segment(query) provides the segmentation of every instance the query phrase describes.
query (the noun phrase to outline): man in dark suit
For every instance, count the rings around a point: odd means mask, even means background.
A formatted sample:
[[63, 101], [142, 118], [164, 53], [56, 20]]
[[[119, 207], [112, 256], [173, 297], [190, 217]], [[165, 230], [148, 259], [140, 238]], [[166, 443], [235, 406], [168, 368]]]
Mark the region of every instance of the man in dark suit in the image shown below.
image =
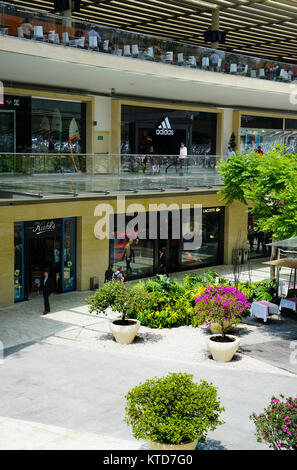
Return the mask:
[[165, 248], [163, 248], [159, 250], [159, 261], [158, 274], [165, 274], [168, 278], [167, 265], [167, 261], [166, 257]]
[[44, 273], [43, 288], [44, 306], [44, 310], [43, 315], [44, 315], [50, 312], [49, 298], [50, 294], [52, 297], [53, 293], [53, 286], [51, 278], [49, 278], [48, 274], [49, 273], [45, 271]]

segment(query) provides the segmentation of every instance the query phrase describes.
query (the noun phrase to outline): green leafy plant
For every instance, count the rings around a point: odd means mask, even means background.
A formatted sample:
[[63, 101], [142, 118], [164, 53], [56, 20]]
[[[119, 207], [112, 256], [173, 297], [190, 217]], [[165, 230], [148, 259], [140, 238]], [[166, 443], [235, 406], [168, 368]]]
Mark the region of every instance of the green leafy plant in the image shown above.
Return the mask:
[[170, 373], [166, 377], [150, 379], [132, 389], [126, 396], [125, 420], [127, 424], [132, 426], [132, 431], [135, 438], [156, 441], [161, 443], [178, 444], [198, 439], [200, 443], [205, 441], [207, 433], [223, 423], [219, 418], [223, 408], [217, 396], [217, 389], [213, 384], [202, 381], [198, 384], [192, 381], [193, 375], [182, 373]]
[[280, 398], [274, 397], [273, 395], [269, 404], [262, 413], [258, 414], [254, 413], [250, 414], [250, 418], [254, 423], [256, 427], [257, 442], [263, 442], [271, 448], [275, 450], [297, 450], [297, 397], [293, 398], [291, 397], [285, 398], [283, 394], [280, 394]]

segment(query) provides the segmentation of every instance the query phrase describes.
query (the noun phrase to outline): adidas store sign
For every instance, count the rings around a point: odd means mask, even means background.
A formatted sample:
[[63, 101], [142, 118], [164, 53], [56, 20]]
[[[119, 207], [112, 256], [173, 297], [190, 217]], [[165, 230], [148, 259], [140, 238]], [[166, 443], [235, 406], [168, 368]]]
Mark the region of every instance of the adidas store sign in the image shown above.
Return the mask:
[[166, 117], [158, 127], [156, 131], [156, 135], [159, 135], [170, 136], [174, 135], [174, 131], [171, 127], [168, 117]]

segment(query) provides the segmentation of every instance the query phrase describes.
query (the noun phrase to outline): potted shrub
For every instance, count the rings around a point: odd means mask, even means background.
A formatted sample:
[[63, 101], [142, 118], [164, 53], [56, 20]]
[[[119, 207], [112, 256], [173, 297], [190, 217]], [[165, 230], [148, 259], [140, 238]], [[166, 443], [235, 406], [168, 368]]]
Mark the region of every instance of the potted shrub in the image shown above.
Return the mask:
[[227, 329], [232, 325], [239, 323], [249, 308], [250, 304], [245, 296], [233, 286], [208, 286], [200, 296], [196, 297], [197, 319], [198, 324], [205, 324], [210, 327], [214, 323], [219, 325], [220, 333], [209, 337], [207, 340], [208, 347], [214, 360], [224, 362], [232, 360], [233, 357], [239, 346], [240, 339], [227, 333]]
[[149, 449], [194, 450], [198, 442], [205, 442], [207, 432], [224, 423], [219, 418], [222, 411], [224, 411], [217, 396], [217, 388], [210, 383], [201, 380], [199, 384], [192, 381], [193, 375], [185, 373], [170, 373], [166, 377], [150, 379], [132, 389], [126, 396], [125, 420], [127, 424], [132, 426], [132, 431], [135, 438], [148, 440]]
[[106, 310], [109, 306], [115, 311], [122, 312], [121, 318], [115, 320], [111, 320], [109, 324], [112, 333], [116, 341], [122, 344], [128, 344], [132, 343], [140, 327], [140, 322], [136, 319], [126, 318], [128, 301], [129, 299], [129, 289], [122, 283], [114, 281], [108, 282], [89, 299], [88, 298], [89, 307], [89, 311], [97, 314], [102, 313], [106, 314]]
[[250, 415], [250, 418], [254, 423], [256, 427], [257, 442], [263, 442], [271, 448], [275, 450], [297, 450], [297, 397], [294, 398], [290, 397], [286, 398], [281, 393], [279, 399], [273, 395], [269, 404], [262, 413], [258, 414], [254, 413]]

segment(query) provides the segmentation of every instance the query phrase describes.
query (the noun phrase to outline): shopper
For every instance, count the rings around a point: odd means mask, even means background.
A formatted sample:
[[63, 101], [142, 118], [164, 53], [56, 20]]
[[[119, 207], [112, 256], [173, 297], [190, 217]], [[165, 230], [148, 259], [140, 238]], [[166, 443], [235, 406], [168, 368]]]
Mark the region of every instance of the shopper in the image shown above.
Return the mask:
[[167, 265], [167, 261], [166, 252], [165, 248], [161, 248], [159, 251], [159, 259], [158, 274], [165, 274], [168, 278]]
[[105, 271], [105, 278], [104, 282], [106, 282], [104, 283], [112, 281], [114, 272], [113, 269], [113, 264], [111, 264], [107, 267], [109, 268]]
[[124, 282], [123, 274], [122, 273], [120, 268], [118, 266], [113, 274], [112, 279], [113, 281], [117, 281]]
[[45, 315], [50, 312], [49, 296], [53, 296], [53, 284], [51, 278], [50, 279], [47, 271], [44, 272], [43, 288], [44, 306], [44, 310], [43, 315]]
[[236, 156], [236, 155], [235, 151], [234, 151], [232, 146], [228, 146], [228, 151], [227, 149], [226, 155], [227, 157]]
[[183, 166], [185, 161], [187, 157], [187, 147], [186, 147], [184, 142], [181, 142], [180, 147], [180, 151], [178, 160], [180, 164], [180, 174], [182, 177], [183, 173]]
[[257, 154], [261, 155], [265, 154], [264, 153], [261, 146], [258, 146], [257, 150], [256, 151]]
[[23, 30], [24, 38], [29, 39], [31, 39], [32, 36], [34, 31], [34, 28], [30, 22], [30, 20], [27, 16], [24, 20], [24, 21], [21, 26], [22, 30]]

